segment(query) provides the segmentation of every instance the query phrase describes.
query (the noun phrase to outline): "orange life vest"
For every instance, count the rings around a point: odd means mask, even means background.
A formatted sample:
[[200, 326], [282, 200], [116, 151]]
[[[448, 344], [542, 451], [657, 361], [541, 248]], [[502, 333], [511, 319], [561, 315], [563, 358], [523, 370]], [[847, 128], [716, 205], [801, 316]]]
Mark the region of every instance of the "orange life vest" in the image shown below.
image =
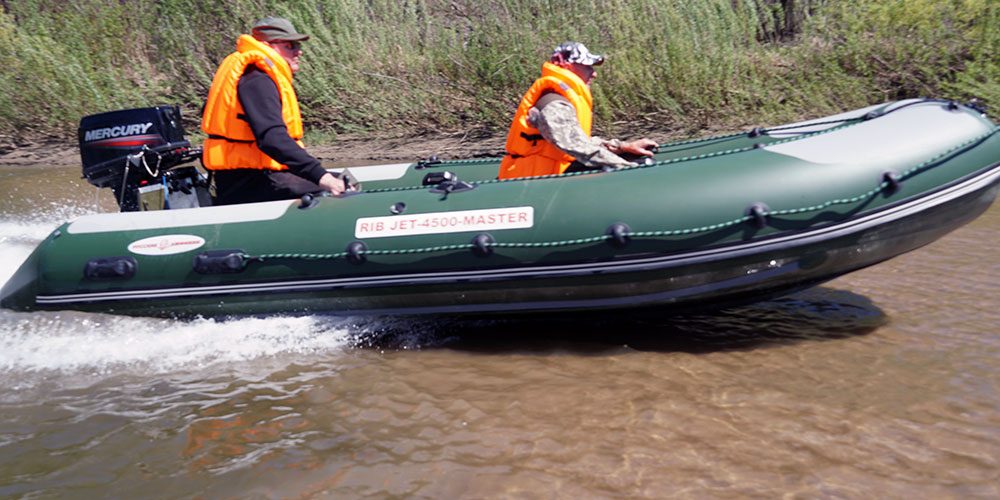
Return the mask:
[[237, 51], [226, 57], [215, 74], [203, 115], [201, 129], [209, 137], [204, 141], [202, 159], [205, 167], [212, 170], [240, 169], [245, 168], [258, 169], [285, 170], [289, 168], [259, 150], [248, 122], [240, 117], [244, 112], [237, 96], [237, 83], [249, 65], [253, 65], [262, 70], [274, 81], [278, 88], [282, 107], [282, 117], [290, 136], [302, 147], [303, 128], [298, 101], [292, 83], [292, 72], [287, 62], [272, 48], [244, 33], [237, 41]]
[[592, 95], [588, 86], [575, 73], [546, 61], [542, 67], [542, 76], [535, 81], [524, 96], [517, 110], [506, 141], [506, 150], [508, 154], [503, 158], [498, 177], [501, 179], [538, 176], [563, 173], [575, 159], [564, 153], [542, 138], [538, 129], [528, 123], [528, 112], [545, 92], [555, 92], [566, 98], [575, 108], [578, 120], [584, 132], [589, 136], [591, 132], [592, 116]]

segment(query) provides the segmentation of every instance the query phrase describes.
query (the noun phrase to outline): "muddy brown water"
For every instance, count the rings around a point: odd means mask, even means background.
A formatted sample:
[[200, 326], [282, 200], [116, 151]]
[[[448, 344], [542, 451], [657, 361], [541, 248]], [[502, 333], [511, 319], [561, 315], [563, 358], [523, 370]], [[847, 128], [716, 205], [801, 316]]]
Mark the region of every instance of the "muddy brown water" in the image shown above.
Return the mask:
[[[365, 318], [310, 316], [178, 321], [77, 313], [22, 313], [0, 310], [0, 498], [293, 498], [744, 499], [945, 499], [1000, 498], [1000, 206], [994, 205], [984, 216], [928, 247], [789, 297], [715, 314], [682, 317], [618, 314], [584, 317], [564, 315], [532, 320], [465, 320], [450, 318]], [[66, 218], [114, 208], [110, 195], [80, 181], [77, 168], [27, 166], [0, 170], [0, 281], [5, 281], [38, 242]]]

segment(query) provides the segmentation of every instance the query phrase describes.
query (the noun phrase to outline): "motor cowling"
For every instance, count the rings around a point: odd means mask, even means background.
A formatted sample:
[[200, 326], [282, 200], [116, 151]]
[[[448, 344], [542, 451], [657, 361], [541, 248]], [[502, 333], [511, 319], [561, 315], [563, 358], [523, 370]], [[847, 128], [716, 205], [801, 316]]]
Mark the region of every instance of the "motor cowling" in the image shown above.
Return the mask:
[[[156, 106], [113, 111], [82, 117], [78, 131], [83, 176], [90, 184], [103, 188], [111, 188], [122, 211], [129, 211], [170, 208], [171, 195], [177, 193], [174, 199], [194, 193], [194, 197], [174, 204], [187, 207], [211, 204], [204, 176], [193, 166], [177, 168], [200, 157], [201, 148], [192, 148], [189, 141], [185, 139], [179, 106]], [[143, 196], [151, 193], [155, 196]]]

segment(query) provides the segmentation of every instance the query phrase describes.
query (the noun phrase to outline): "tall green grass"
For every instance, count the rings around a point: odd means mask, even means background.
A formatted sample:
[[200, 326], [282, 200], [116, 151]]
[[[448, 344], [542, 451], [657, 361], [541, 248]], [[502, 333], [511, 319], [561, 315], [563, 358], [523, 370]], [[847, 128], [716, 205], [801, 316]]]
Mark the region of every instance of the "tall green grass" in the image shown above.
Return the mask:
[[225, 2], [202, 0], [20, 0], [0, 4], [0, 129], [0, 145], [43, 139], [72, 142], [79, 117], [106, 110], [162, 104], [182, 105], [192, 136], [216, 66], [234, 47], [235, 38], [264, 15], [290, 17], [300, 31], [310, 34], [295, 82], [312, 137], [335, 138], [338, 133], [417, 134], [432, 131], [504, 131], [522, 95], [556, 44], [576, 39], [608, 57], [594, 85], [596, 133], [628, 136], [653, 129], [681, 134], [759, 124], [769, 124], [853, 108], [885, 100], [921, 96], [954, 98], [963, 102], [975, 96], [988, 105], [1000, 108], [1000, 2], [989, 0], [232, 0]]

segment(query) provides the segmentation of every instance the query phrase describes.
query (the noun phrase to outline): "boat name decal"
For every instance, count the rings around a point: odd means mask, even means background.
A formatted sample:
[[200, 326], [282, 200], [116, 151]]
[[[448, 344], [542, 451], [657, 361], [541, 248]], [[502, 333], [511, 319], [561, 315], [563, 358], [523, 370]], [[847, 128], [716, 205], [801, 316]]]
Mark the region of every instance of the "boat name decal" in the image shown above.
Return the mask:
[[93, 129], [85, 131], [84, 141], [89, 142], [109, 138], [113, 138], [131, 136], [145, 134], [147, 130], [154, 125], [150, 121], [144, 124], [140, 123]]
[[371, 238], [480, 231], [531, 228], [534, 223], [532, 206], [485, 209], [403, 215], [360, 218], [356, 220], [355, 231], [355, 238]]
[[130, 243], [127, 248], [130, 252], [141, 255], [159, 256], [177, 254], [187, 252], [199, 248], [205, 244], [205, 240], [197, 235], [165, 235], [146, 238]]

